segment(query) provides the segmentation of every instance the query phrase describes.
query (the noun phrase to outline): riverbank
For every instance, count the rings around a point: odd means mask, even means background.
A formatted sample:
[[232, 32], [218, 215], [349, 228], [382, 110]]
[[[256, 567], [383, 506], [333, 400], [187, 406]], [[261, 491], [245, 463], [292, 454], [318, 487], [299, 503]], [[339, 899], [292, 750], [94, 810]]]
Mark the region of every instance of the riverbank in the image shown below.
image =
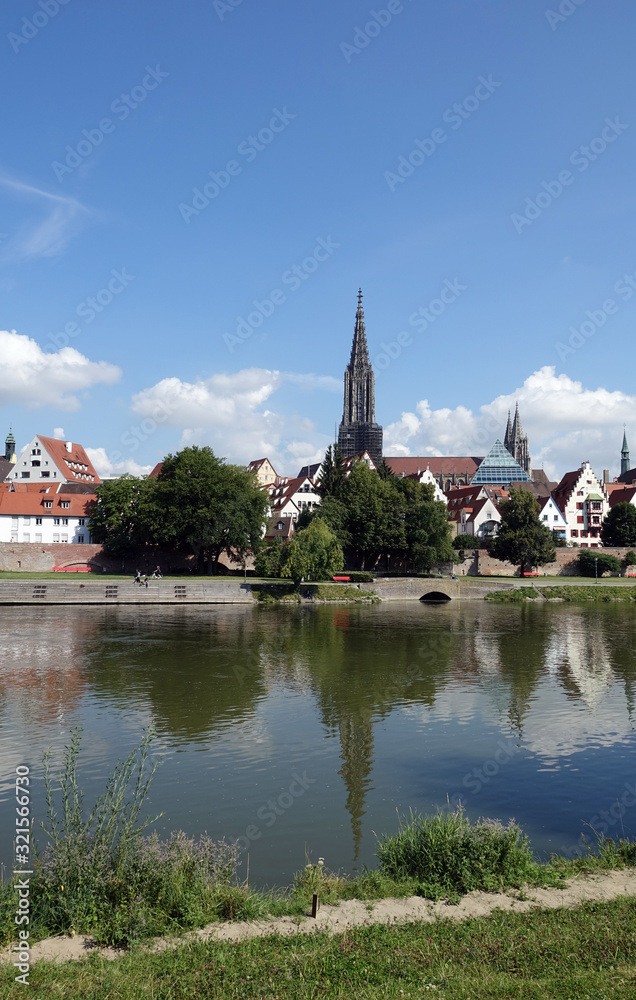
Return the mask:
[[[161, 941], [151, 950], [139, 947], [125, 955], [83, 949], [81, 962], [50, 952], [32, 965], [28, 983], [37, 994], [68, 998], [135, 1000], [147, 995], [155, 1000], [264, 1000], [351, 1000], [421, 1000], [425, 996], [463, 1000], [540, 1000], [584, 1000], [623, 1000], [636, 994], [636, 911], [634, 895], [634, 872], [579, 882], [547, 902], [542, 892], [525, 899], [475, 893], [453, 908], [439, 904], [423, 913], [423, 900], [414, 900], [421, 912], [410, 912], [411, 901], [394, 900], [395, 909], [360, 903], [322, 908], [307, 930], [302, 923], [283, 931], [250, 925], [240, 937], [238, 924], [227, 928], [231, 937], [206, 937], [206, 930], [180, 941]], [[23, 996], [24, 987], [13, 982], [13, 970], [3, 965], [0, 971], [3, 998], [14, 1000]], [[77, 947], [78, 939], [62, 939]]]

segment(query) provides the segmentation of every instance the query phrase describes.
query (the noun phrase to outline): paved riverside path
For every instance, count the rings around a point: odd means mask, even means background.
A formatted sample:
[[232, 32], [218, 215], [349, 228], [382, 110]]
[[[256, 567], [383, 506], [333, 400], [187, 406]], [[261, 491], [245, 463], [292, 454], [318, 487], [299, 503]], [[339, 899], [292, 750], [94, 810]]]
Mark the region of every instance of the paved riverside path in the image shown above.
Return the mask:
[[191, 604], [254, 604], [254, 598], [251, 585], [239, 579], [219, 578], [215, 579], [199, 578], [148, 580], [148, 587], [136, 583], [131, 579], [110, 579], [105, 575], [99, 578], [75, 580], [56, 579], [0, 580], [0, 605], [52, 605], [81, 605], [104, 604], [126, 605]]

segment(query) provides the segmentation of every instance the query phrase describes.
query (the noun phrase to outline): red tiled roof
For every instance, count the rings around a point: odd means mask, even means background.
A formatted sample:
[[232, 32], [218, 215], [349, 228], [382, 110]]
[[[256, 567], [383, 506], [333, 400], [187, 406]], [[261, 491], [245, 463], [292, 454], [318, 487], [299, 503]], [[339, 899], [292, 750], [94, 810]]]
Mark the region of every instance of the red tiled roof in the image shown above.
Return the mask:
[[160, 462], [156, 464], [156, 465], [149, 474], [149, 477], [154, 478], [158, 478], [162, 468], [164, 462]]
[[636, 486], [624, 486], [621, 488], [620, 484], [612, 484], [619, 487], [618, 489], [614, 488], [610, 493], [609, 499], [610, 507], [612, 508], [620, 503], [631, 503], [633, 498], [636, 493]]
[[446, 475], [467, 475], [472, 477], [476, 472], [484, 457], [467, 456], [463, 457], [451, 456], [436, 456], [410, 457], [398, 456], [396, 457], [385, 457], [385, 460], [395, 475], [411, 475], [419, 471], [424, 472], [428, 467], [434, 476], [438, 476], [442, 473]]
[[[90, 509], [97, 499], [96, 494], [43, 494], [1, 491], [0, 496], [0, 515], [27, 516], [41, 516], [46, 515], [82, 517], [89, 516]], [[53, 504], [51, 508], [44, 508], [45, 501]], [[69, 507], [62, 507], [62, 503], [68, 503]]]
[[82, 446], [71, 442], [71, 451], [67, 449], [66, 442], [59, 440], [38, 435], [38, 438], [46, 449], [64, 476], [71, 481], [91, 482], [94, 486], [100, 484], [101, 480]]

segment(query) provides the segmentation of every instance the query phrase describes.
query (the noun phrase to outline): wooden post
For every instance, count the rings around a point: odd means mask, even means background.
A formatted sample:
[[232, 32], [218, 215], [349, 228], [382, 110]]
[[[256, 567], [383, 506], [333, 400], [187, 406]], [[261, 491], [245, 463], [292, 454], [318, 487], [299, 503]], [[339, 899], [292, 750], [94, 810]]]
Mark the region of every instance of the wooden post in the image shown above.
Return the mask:
[[316, 918], [319, 905], [318, 894], [314, 893], [312, 900], [312, 910], [311, 914], [312, 918]]

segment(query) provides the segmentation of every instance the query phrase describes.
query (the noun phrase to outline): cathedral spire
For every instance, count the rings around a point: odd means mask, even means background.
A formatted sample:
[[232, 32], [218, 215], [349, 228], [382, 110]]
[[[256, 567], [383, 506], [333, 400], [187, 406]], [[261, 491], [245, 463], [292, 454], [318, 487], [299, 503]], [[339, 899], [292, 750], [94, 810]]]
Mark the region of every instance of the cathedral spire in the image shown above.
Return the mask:
[[344, 398], [343, 415], [339, 430], [338, 439], [340, 450], [344, 458], [349, 458], [367, 451], [377, 468], [382, 463], [382, 429], [375, 421], [374, 373], [369, 358], [362, 301], [362, 291], [359, 289], [350, 361], [345, 371], [344, 380]]
[[504, 439], [504, 446], [512, 455], [513, 444], [512, 427], [510, 411], [509, 409], [506, 429]]
[[351, 367], [360, 370], [370, 367], [364, 317], [364, 313], [362, 305], [362, 292], [359, 288], [358, 297], [358, 304], [356, 314], [350, 364]]

